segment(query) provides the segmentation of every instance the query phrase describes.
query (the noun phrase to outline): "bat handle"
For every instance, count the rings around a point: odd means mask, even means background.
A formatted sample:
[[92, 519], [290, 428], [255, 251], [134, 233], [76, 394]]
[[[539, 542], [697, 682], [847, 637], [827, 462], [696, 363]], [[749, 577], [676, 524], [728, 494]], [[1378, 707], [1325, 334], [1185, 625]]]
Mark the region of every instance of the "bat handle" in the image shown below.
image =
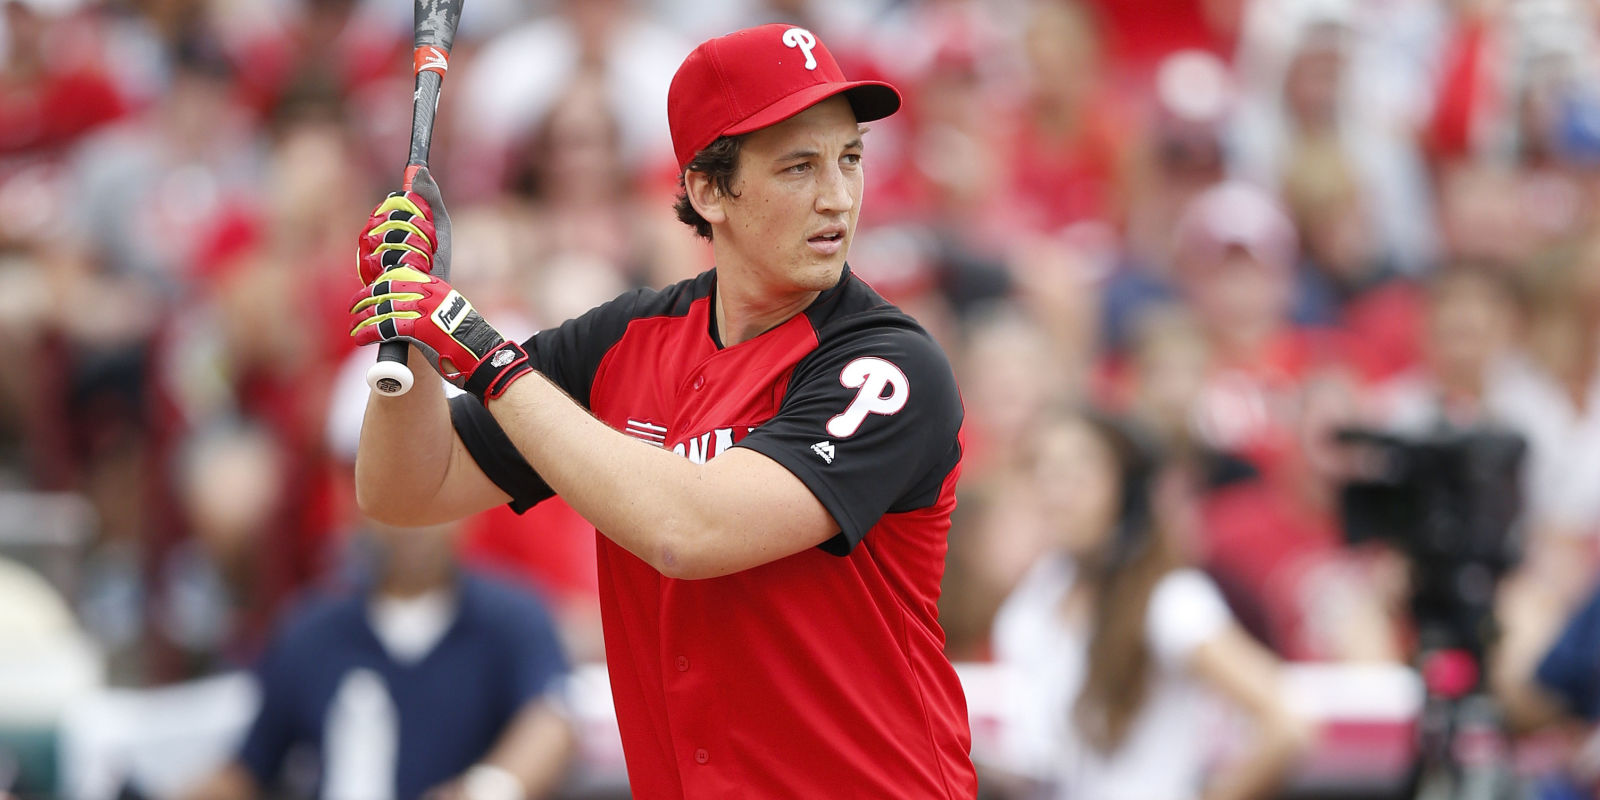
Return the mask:
[[380, 344], [377, 360], [366, 372], [366, 382], [372, 390], [381, 394], [393, 397], [405, 394], [412, 388], [414, 380], [413, 373], [407, 365], [409, 345], [401, 341], [388, 341]]

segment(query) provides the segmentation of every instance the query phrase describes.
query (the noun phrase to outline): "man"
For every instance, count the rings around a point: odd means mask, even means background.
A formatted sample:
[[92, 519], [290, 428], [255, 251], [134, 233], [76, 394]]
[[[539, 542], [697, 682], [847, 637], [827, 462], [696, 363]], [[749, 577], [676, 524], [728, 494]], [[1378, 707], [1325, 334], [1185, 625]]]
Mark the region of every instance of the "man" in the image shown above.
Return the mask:
[[672, 79], [667, 111], [683, 184], [678, 215], [711, 241], [717, 268], [661, 291], [636, 290], [520, 345], [505, 341], [448, 283], [448, 226], [432, 177], [418, 173], [419, 194], [390, 195], [362, 238], [361, 273], [371, 284], [355, 298], [353, 335], [361, 343], [401, 339], [414, 345], [410, 368], [423, 378], [430, 364], [468, 393], [446, 403], [437, 380], [418, 380], [410, 394], [370, 399], [356, 465], [359, 502], [372, 515], [413, 524], [458, 517], [508, 500], [519, 511], [557, 493], [596, 526], [604, 629], [611, 680], [633, 793], [640, 797], [971, 797], [976, 793], [964, 699], [942, 645], [936, 603], [960, 454], [961, 405], [947, 359], [928, 334], [851, 273], [845, 263], [862, 198], [862, 125], [896, 111], [901, 98], [887, 83], [847, 82], [823, 45], [806, 29], [770, 24], [706, 41], [691, 53]]
[[286, 767], [295, 748], [310, 747], [319, 762], [319, 797], [407, 800], [517, 800], [547, 796], [558, 788], [575, 748], [575, 734], [561, 707], [567, 664], [550, 616], [535, 596], [519, 588], [458, 570], [454, 561], [455, 525], [405, 531], [374, 524], [376, 570], [364, 589], [314, 597], [287, 617], [256, 670], [260, 688], [260, 707], [234, 760], [184, 794], [188, 800], [241, 800], [265, 794], [293, 769]]

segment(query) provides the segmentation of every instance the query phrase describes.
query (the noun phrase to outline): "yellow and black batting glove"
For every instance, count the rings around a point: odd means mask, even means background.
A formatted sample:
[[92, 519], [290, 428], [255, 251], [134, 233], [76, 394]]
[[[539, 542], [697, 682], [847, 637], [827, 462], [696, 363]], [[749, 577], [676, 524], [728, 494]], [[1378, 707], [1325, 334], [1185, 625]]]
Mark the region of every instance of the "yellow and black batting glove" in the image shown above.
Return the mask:
[[413, 177], [412, 190], [392, 192], [373, 210], [358, 239], [358, 274], [364, 286], [371, 285], [386, 271], [404, 267], [449, 281], [450, 242], [450, 222], [437, 186], [425, 167]]
[[533, 370], [526, 352], [519, 344], [507, 340], [483, 318], [466, 298], [440, 278], [409, 267], [399, 267], [380, 274], [375, 282], [354, 294], [351, 310], [352, 336], [359, 346], [389, 341], [403, 341], [417, 348], [446, 380], [486, 402], [500, 396], [513, 381]]

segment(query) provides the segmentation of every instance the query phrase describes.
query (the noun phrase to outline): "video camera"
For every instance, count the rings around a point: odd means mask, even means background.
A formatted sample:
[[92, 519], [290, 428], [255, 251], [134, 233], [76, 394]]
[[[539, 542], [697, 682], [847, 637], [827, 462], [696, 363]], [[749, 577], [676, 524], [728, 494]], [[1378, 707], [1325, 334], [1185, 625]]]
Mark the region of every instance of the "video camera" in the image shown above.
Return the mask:
[[1382, 539], [1407, 555], [1412, 567], [1412, 609], [1421, 648], [1463, 648], [1480, 658], [1493, 635], [1492, 604], [1498, 579], [1520, 559], [1522, 542], [1518, 523], [1522, 507], [1521, 468], [1527, 445], [1516, 433], [1489, 428], [1476, 428], [1416, 437], [1365, 429], [1342, 429], [1335, 439], [1350, 448], [1355, 476], [1342, 487], [1340, 501], [1345, 538], [1351, 544]]

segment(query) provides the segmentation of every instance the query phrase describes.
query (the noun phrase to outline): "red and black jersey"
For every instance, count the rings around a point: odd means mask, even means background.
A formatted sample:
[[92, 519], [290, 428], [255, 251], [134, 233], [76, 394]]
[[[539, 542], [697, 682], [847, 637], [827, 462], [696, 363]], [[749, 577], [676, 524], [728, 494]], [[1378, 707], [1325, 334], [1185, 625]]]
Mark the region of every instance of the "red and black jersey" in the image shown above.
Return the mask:
[[[603, 536], [597, 537], [600, 592], [611, 682], [633, 791], [639, 798], [860, 797], [968, 798], [977, 793], [964, 695], [944, 648], [936, 608], [960, 458], [961, 403], [947, 357], [926, 331], [846, 269], [839, 283], [795, 317], [747, 342], [721, 347], [714, 326], [715, 270], [661, 291], [636, 290], [526, 342], [536, 367], [609, 426], [702, 463], [731, 447], [750, 447], [779, 462], [802, 480], [842, 527], [839, 535], [813, 549], [731, 575], [705, 580], [672, 580]], [[522, 511], [552, 494], [481, 405], [465, 396], [451, 403], [456, 431], [484, 471]]]

